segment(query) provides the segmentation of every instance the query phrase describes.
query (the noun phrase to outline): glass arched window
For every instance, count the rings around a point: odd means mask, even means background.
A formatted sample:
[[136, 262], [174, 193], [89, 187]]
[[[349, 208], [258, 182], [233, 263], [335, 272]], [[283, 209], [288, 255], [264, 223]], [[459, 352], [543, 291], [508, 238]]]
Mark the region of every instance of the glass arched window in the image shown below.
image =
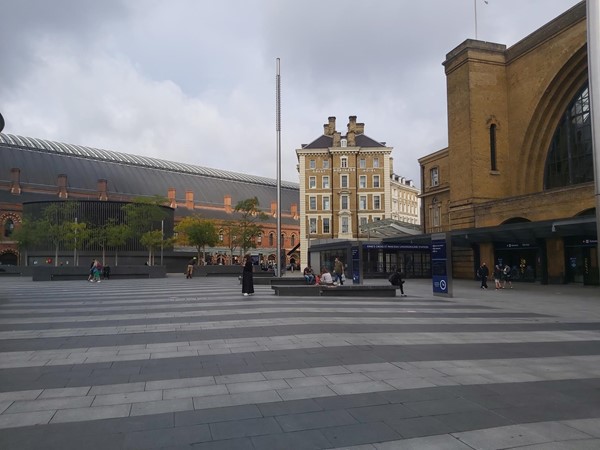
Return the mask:
[[593, 181], [594, 177], [593, 171], [591, 125], [589, 90], [587, 83], [578, 93], [570, 103], [562, 117], [554, 133], [548, 152], [545, 168], [544, 188], [547, 189], [578, 184]]
[[269, 245], [271, 248], [274, 244], [274, 235], [275, 234], [271, 233], [269, 235]]
[[4, 237], [10, 237], [12, 234], [14, 230], [14, 223], [12, 219], [7, 219], [4, 225]]
[[290, 239], [291, 239], [290, 243], [292, 247], [296, 245], [295, 239], [295, 235], [293, 234], [292, 234]]

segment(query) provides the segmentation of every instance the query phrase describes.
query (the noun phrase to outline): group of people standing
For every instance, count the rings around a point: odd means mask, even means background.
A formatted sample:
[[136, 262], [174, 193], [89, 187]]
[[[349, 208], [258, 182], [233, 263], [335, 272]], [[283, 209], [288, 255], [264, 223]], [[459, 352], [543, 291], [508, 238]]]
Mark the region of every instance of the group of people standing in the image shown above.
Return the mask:
[[[495, 290], [504, 289], [508, 283], [509, 288], [512, 289], [512, 278], [511, 269], [509, 265], [496, 264], [493, 271], [493, 274], [495, 286]], [[477, 271], [477, 277], [481, 279], [481, 289], [488, 289], [487, 281], [490, 273], [488, 267], [484, 261]]]

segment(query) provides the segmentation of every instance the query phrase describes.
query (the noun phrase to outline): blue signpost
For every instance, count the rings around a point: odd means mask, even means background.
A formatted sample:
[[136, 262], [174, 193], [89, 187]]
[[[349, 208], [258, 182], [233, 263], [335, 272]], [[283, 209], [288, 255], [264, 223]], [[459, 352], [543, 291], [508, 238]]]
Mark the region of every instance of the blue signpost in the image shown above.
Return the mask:
[[433, 294], [439, 296], [452, 297], [452, 284], [451, 253], [451, 239], [444, 233], [432, 234], [431, 241], [431, 266], [432, 274]]

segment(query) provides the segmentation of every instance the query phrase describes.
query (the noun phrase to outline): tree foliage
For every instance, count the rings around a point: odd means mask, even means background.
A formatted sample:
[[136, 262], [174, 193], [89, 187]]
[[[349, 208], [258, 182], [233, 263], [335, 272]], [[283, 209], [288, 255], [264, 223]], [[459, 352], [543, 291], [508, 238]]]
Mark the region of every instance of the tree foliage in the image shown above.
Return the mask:
[[234, 211], [240, 215], [237, 227], [239, 231], [236, 238], [236, 245], [241, 248], [244, 255], [249, 248], [256, 248], [256, 239], [263, 229], [258, 223], [267, 219], [269, 216], [260, 210], [257, 196], [240, 201], [236, 204]]
[[[186, 217], [179, 222], [175, 228], [178, 235], [177, 240], [179, 244], [194, 246], [198, 252], [198, 261], [204, 261], [205, 251], [205, 246], [213, 246], [217, 244], [219, 240], [218, 231], [213, 221], [203, 219], [197, 216], [190, 217]], [[202, 258], [200, 258], [200, 252], [202, 249]]]

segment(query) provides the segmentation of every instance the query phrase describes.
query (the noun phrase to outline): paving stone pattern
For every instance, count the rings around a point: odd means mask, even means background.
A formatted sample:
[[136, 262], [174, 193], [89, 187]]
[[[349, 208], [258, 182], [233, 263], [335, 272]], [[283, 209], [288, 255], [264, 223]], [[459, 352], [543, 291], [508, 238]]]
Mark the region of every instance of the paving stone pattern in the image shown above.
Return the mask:
[[0, 279], [0, 449], [322, 449], [329, 448], [378, 449], [600, 449], [600, 289], [577, 286], [516, 285], [514, 290], [480, 291], [474, 283], [456, 282], [454, 298], [433, 297], [428, 280], [407, 280], [408, 298], [312, 298], [274, 296], [269, 286], [256, 286], [256, 295], [243, 298], [237, 279], [185, 278], [176, 275], [160, 280], [107, 280], [99, 284], [82, 281], [39, 282], [7, 277]]

